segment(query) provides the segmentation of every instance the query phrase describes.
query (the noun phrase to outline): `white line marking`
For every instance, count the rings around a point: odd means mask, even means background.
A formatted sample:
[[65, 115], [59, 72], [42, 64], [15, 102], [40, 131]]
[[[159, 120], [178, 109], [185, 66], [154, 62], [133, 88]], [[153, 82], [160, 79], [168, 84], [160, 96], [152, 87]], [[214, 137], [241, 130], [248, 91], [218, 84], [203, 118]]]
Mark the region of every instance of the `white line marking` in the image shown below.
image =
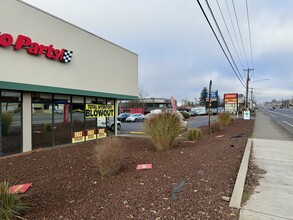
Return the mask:
[[283, 122], [285, 123], [292, 127], [293, 127], [293, 125], [288, 122], [284, 121]]
[[291, 118], [293, 119], [293, 117], [289, 115], [277, 112], [272, 112], [272, 113], [280, 115]]
[[276, 118], [276, 116], [271, 114], [269, 115]]

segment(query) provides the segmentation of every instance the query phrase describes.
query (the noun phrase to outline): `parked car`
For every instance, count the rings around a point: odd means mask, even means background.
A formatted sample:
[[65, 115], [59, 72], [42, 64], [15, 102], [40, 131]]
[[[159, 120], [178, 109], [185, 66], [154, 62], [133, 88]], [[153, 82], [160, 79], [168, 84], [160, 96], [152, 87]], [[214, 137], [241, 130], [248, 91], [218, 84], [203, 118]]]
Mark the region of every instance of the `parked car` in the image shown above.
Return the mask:
[[122, 113], [120, 114], [119, 114], [117, 118], [120, 122], [124, 122], [126, 119], [128, 117], [132, 114], [130, 113]]
[[[112, 131], [114, 131], [115, 127], [114, 129], [114, 119], [110, 120], [112, 119], [110, 119], [107, 124], [107, 128]], [[117, 130], [120, 130], [122, 126], [121, 122], [119, 121], [117, 121]]]
[[[105, 118], [98, 118], [98, 126], [103, 127], [105, 127], [106, 123], [106, 120], [108, 120], [107, 122], [107, 126], [106, 126], [108, 130], [114, 131], [114, 117], [111, 117], [107, 119]], [[117, 121], [117, 130], [120, 130], [122, 126], [122, 123], [119, 121]]]
[[195, 111], [190, 111], [189, 113], [191, 117], [197, 116], [197, 112]]
[[[180, 119], [180, 123], [182, 130], [187, 130], [188, 126], [187, 120], [186, 122], [182, 114], [178, 111], [173, 113], [177, 114]], [[149, 113], [145, 116], [145, 120], [147, 120], [154, 116], [155, 115], [161, 113], [159, 112], [152, 112], [154, 113]]]
[[145, 116], [144, 115], [140, 113], [135, 113], [137, 114], [132, 114], [128, 117], [127, 117], [125, 121], [128, 122], [133, 122], [144, 121]]

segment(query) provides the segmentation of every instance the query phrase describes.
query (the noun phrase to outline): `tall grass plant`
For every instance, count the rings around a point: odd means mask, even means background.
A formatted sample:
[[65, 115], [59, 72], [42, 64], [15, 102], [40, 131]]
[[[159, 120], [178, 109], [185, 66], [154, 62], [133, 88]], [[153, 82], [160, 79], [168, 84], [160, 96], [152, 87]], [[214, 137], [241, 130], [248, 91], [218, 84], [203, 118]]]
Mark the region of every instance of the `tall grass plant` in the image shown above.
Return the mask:
[[157, 151], [165, 151], [173, 147], [176, 136], [177, 138], [181, 132], [182, 129], [180, 123], [180, 118], [177, 113], [165, 112], [161, 112], [163, 113], [154, 114], [152, 117], [145, 121], [145, 133], [150, 136], [153, 143]]

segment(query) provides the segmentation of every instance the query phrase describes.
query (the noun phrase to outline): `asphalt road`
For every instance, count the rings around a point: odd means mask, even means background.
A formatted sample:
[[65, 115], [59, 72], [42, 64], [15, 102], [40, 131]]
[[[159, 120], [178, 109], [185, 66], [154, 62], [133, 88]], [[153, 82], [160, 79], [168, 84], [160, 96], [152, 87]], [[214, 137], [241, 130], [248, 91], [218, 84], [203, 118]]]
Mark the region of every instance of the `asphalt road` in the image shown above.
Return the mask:
[[[123, 122], [122, 125], [122, 127], [120, 131], [120, 134], [128, 134], [134, 132], [143, 132], [144, 130], [144, 123], [142, 122], [128, 122], [130, 123]], [[208, 116], [197, 116], [187, 120], [188, 124], [188, 128], [194, 128], [208, 125]], [[216, 116], [211, 116], [211, 120], [212, 122], [216, 120]]]
[[263, 108], [259, 110], [263, 111], [263, 112], [267, 115], [275, 122], [280, 125], [284, 128], [292, 135], [293, 135], [293, 109], [291, 108], [281, 108], [283, 109], [277, 108], [273, 110], [270, 110], [266, 108]]

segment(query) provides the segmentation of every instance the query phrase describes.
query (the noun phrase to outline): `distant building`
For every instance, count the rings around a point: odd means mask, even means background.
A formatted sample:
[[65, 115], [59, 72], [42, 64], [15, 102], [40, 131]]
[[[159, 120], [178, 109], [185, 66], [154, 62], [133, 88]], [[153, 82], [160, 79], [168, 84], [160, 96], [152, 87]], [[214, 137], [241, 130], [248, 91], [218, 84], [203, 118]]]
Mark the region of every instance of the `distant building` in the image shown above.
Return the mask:
[[[159, 98], [145, 98], [137, 100], [136, 105], [137, 106], [131, 106], [131, 103], [128, 102], [124, 103], [120, 103], [120, 107], [121, 109], [132, 108], [142, 108], [144, 114], [150, 113], [151, 110], [158, 109], [165, 109], [172, 108], [171, 101], [171, 99]], [[176, 104], [177, 106], [177, 102], [175, 99]], [[131, 112], [130, 110], [129, 112]]]

